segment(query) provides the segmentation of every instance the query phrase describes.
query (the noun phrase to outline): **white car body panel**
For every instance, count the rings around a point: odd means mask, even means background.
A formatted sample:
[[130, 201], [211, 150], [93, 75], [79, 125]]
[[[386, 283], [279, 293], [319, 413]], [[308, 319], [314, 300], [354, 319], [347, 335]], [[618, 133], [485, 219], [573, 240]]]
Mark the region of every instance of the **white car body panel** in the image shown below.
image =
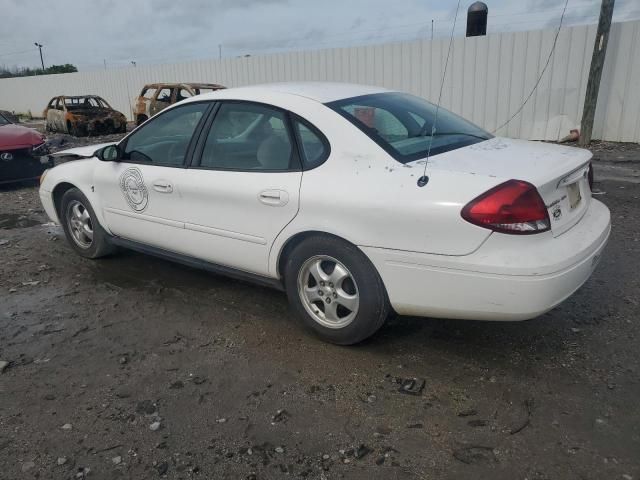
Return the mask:
[[51, 157], [70, 157], [89, 158], [93, 157], [94, 153], [101, 148], [118, 143], [116, 142], [107, 142], [109, 143], [104, 143], [72, 148], [50, 154]]
[[493, 234], [477, 252], [463, 257], [451, 257], [364, 247], [363, 249], [379, 271], [385, 283], [393, 308], [400, 314], [435, 317], [486, 320], [525, 320], [541, 315], [556, 306], [577, 290], [590, 276], [597, 264], [610, 235], [610, 213], [601, 202], [593, 200], [581, 223], [556, 239], [551, 232], [533, 236], [513, 236], [497, 233]]
[[[75, 185], [88, 197], [102, 226], [109, 234], [274, 279], [282, 277], [278, 267], [284, 245], [298, 234], [315, 231], [335, 235], [361, 248], [381, 275], [393, 307], [401, 314], [478, 319], [517, 320], [534, 317], [558, 304], [588, 279], [607, 241], [610, 228], [609, 211], [591, 197], [585, 171], [592, 155], [586, 150], [499, 138], [433, 156], [426, 167], [429, 183], [421, 189], [416, 183], [425, 170], [424, 160], [402, 165], [348, 120], [326, 107], [322, 102], [387, 91], [379, 88], [336, 84], [311, 83], [307, 84], [281, 84], [221, 90], [185, 100], [169, 108], [173, 109], [189, 102], [212, 100], [244, 100], [277, 106], [295, 113], [317, 127], [328, 138], [332, 151], [324, 165], [302, 172], [243, 172], [164, 167], [100, 161], [95, 158], [70, 162], [49, 170], [39, 191], [46, 212], [54, 221], [58, 221], [51, 193], [62, 181]], [[549, 209], [552, 231], [526, 236], [499, 234], [465, 221], [459, 213], [469, 201], [509, 179], [525, 180], [536, 186]], [[131, 208], [117, 182], [132, 165], [141, 172], [149, 203], [141, 212]], [[567, 183], [577, 184], [583, 201], [573, 210], [568, 204]], [[57, 155], [91, 156], [102, 144], [63, 151]], [[282, 200], [270, 205], [260, 194], [279, 192]], [[172, 187], [170, 192], [155, 189], [155, 184]], [[561, 208], [558, 219], [550, 215]]]

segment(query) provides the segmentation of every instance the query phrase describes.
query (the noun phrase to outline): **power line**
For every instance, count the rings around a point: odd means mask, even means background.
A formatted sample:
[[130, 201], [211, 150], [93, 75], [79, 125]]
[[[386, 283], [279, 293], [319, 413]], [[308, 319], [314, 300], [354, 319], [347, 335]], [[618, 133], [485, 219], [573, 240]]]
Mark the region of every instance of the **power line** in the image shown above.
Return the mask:
[[565, 6], [561, 16], [558, 28], [554, 39], [553, 44], [546, 62], [544, 68], [543, 68], [539, 77], [531, 91], [522, 104], [507, 121], [494, 130], [492, 133], [495, 133], [503, 128], [511, 122], [524, 108], [527, 103], [533, 95], [540, 83], [550, 63], [550, 61], [555, 51], [557, 45], [557, 41], [561, 30], [566, 10], [567, 5], [569, 0], [565, 0]]
[[4, 56], [8, 56], [13, 55], [20, 54], [24, 53], [33, 52], [33, 49], [29, 49], [29, 50], [18, 51], [14, 52], [4, 53], [0, 54], [0, 57]]

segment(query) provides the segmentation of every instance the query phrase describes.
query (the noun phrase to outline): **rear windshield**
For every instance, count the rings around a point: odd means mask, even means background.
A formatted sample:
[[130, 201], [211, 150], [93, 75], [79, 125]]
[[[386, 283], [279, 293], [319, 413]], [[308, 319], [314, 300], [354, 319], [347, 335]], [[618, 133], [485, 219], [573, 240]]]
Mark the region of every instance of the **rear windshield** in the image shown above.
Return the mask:
[[401, 163], [405, 163], [426, 157], [430, 147], [430, 155], [435, 155], [467, 146], [490, 139], [492, 135], [460, 117], [440, 107], [438, 111], [435, 132], [432, 137], [433, 126], [436, 115], [436, 106], [418, 97], [402, 93], [391, 92], [361, 96], [332, 102], [327, 105], [350, 121]]

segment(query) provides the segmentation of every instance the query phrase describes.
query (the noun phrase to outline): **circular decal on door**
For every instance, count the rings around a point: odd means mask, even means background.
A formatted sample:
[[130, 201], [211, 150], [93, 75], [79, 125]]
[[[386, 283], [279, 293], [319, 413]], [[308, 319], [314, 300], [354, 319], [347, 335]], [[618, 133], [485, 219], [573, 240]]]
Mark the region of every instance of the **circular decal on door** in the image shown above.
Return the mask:
[[145, 210], [148, 204], [148, 192], [143, 179], [141, 171], [138, 168], [132, 167], [124, 171], [120, 177], [120, 186], [127, 202], [132, 209], [137, 212], [141, 212]]

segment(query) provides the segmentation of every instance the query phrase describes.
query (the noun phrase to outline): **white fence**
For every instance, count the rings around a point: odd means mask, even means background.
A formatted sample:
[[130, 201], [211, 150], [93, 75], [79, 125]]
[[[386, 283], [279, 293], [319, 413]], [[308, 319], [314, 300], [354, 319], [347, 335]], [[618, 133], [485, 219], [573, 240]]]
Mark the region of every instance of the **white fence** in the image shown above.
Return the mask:
[[[116, 108], [131, 117], [131, 105], [145, 83], [169, 81], [221, 83], [229, 87], [268, 82], [310, 80], [356, 82], [403, 90], [437, 101], [449, 39], [431, 41], [415, 41], [356, 47], [285, 53], [232, 59], [193, 61], [182, 63], [0, 80], [0, 108], [39, 115], [51, 97], [58, 95], [99, 94]], [[530, 93], [539, 77], [552, 47], [555, 30], [492, 34], [485, 37], [455, 38], [443, 93], [442, 105], [492, 132], [509, 119]], [[561, 31], [553, 58], [538, 87], [523, 110], [507, 126], [496, 133], [515, 138], [555, 140], [565, 136], [571, 128], [579, 127], [596, 29], [595, 25], [565, 28]], [[640, 21], [613, 24], [601, 87], [593, 138], [617, 141], [640, 141]]]

